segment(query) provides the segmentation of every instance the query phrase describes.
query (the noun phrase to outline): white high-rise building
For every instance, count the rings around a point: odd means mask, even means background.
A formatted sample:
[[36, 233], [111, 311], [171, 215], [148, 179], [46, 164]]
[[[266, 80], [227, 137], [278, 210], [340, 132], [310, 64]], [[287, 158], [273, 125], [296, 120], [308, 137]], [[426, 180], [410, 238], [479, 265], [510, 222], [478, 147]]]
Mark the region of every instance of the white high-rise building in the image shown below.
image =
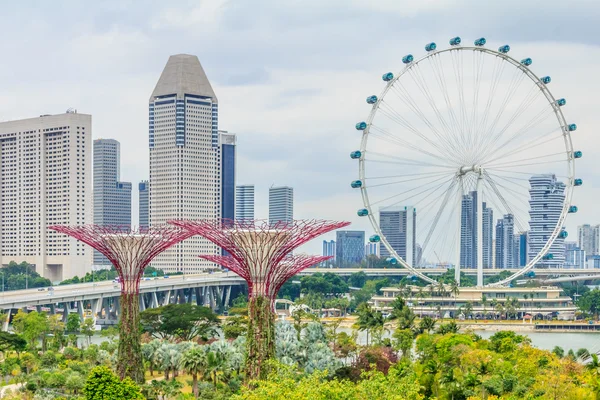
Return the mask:
[[[533, 259], [542, 249], [549, 239], [551, 234], [555, 227], [561, 214], [565, 197], [564, 191], [565, 187], [564, 183], [557, 181], [556, 176], [552, 174], [545, 174], [541, 175], [534, 175], [529, 179], [530, 187], [530, 209], [529, 213], [530, 217], [529, 246], [529, 260]], [[565, 261], [565, 251], [564, 238], [559, 235], [555, 240], [551, 246], [545, 257], [536, 264], [537, 267], [556, 268], [562, 267]]]
[[0, 150], [1, 154], [0, 191], [0, 251], [2, 266], [14, 261], [18, 263], [25, 261], [35, 267], [36, 272], [52, 281], [59, 281], [91, 271], [92, 249], [75, 239], [48, 229], [52, 225], [80, 225], [92, 222], [92, 185], [91, 166], [92, 162], [91, 115], [79, 114], [73, 111], [57, 115], [45, 115], [35, 118], [0, 123]]
[[254, 185], [236, 185], [235, 200], [235, 215], [237, 220], [251, 221], [255, 219], [254, 215], [255, 203], [255, 189]]
[[592, 256], [600, 254], [600, 225], [593, 225], [585, 224], [578, 227], [578, 242], [577, 240], [578, 247], [586, 252], [586, 256]]
[[[150, 157], [149, 204], [150, 226], [161, 225], [172, 219], [219, 219], [221, 215], [221, 187], [218, 121], [218, 100], [197, 57], [192, 55], [180, 54], [170, 57], [149, 100], [149, 137]], [[199, 254], [221, 254], [220, 248], [206, 240], [196, 236], [173, 246], [156, 258], [151, 265], [169, 272], [181, 271], [196, 272], [215, 265], [199, 258]]]
[[284, 222], [288, 223], [293, 221], [293, 188], [285, 186], [283, 187], [271, 187], [269, 190], [269, 224], [275, 224], [279, 222]]
[[[410, 206], [406, 207], [388, 207], [379, 210], [379, 222], [382, 234], [384, 235], [391, 247], [395, 250], [398, 255], [410, 265], [414, 265], [418, 258], [416, 254], [416, 222], [417, 216], [415, 207]], [[390, 257], [390, 253], [384, 245], [380, 246], [380, 256], [385, 258]]]

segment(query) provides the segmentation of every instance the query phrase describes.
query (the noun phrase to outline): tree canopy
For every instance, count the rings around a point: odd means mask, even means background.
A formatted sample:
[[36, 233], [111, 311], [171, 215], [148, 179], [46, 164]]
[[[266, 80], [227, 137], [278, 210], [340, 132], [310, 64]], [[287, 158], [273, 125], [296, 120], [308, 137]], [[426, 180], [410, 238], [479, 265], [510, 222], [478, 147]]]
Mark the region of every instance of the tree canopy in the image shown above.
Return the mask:
[[152, 309], [146, 310], [140, 313], [140, 319], [143, 329], [155, 337], [163, 339], [176, 337], [181, 340], [192, 340], [198, 337], [207, 338], [214, 336], [216, 327], [220, 324], [217, 315], [209, 308], [185, 303], [183, 304], [172, 304]]

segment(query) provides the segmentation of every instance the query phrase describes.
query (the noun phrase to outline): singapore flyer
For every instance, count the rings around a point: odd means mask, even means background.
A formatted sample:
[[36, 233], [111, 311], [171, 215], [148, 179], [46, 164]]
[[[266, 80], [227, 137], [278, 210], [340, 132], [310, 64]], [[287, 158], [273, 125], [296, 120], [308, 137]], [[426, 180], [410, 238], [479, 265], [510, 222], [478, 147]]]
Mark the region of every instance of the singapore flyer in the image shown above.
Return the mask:
[[[575, 174], [576, 160], [584, 154], [572, 145], [577, 125], [565, 117], [567, 100], [551, 92], [552, 78], [543, 73], [543, 65], [533, 69], [534, 61], [506, 44], [490, 46], [484, 37], [467, 43], [455, 36], [443, 47], [433, 42], [425, 45], [422, 56], [404, 55], [396, 71], [385, 72], [382, 77], [383, 90], [367, 93], [365, 119], [357, 122], [356, 128], [362, 135], [359, 147], [349, 155], [358, 163], [358, 176], [350, 185], [361, 192], [363, 203], [357, 214], [369, 219], [375, 233], [368, 240], [379, 244], [380, 255], [431, 284], [436, 281], [423, 272], [435, 266], [454, 268], [456, 281], [460, 283], [460, 270], [476, 269], [477, 286], [484, 286], [483, 271], [490, 268], [511, 270], [513, 274], [493, 285], [506, 285], [517, 277], [532, 273], [532, 268], [551, 268], [562, 265], [564, 252], [559, 250], [568, 234], [563, 226], [569, 213], [577, 212], [577, 206], [570, 204], [574, 188], [584, 183]], [[399, 221], [400, 230], [389, 229]]]

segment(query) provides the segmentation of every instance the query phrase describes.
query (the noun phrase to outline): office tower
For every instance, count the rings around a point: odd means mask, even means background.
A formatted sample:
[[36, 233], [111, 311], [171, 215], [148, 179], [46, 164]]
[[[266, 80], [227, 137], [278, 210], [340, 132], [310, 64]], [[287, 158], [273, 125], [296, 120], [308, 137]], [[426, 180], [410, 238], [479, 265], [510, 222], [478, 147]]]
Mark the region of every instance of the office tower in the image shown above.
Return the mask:
[[325, 256], [331, 256], [334, 258], [333, 259], [329, 261], [335, 261], [336, 249], [336, 243], [333, 239], [329, 241], [323, 240], [323, 251], [322, 255]]
[[[381, 231], [388, 243], [397, 254], [410, 265], [414, 265], [416, 259], [416, 221], [417, 217], [415, 207], [388, 207], [379, 211], [379, 222]], [[385, 246], [380, 246], [380, 253], [381, 257], [390, 257], [390, 253]]]
[[477, 264], [477, 191], [473, 191], [466, 195], [463, 195], [461, 203], [461, 216], [460, 251], [460, 263], [461, 268], [476, 268]]
[[[95, 225], [106, 226], [116, 226], [131, 227], [131, 196], [132, 186], [131, 182], [120, 182], [120, 143], [113, 139], [98, 139], [93, 141], [93, 220]], [[93, 261], [94, 265], [110, 265], [109, 259], [94, 249]]]
[[517, 242], [515, 245], [515, 252], [517, 257], [517, 261], [515, 264], [515, 268], [522, 267], [526, 266], [529, 260], [528, 255], [529, 248], [528, 247], [528, 231], [524, 232], [521, 232], [515, 235]]
[[582, 269], [586, 268], [586, 251], [582, 249], [578, 246], [576, 242], [565, 242], [565, 259], [564, 268], [575, 269]]
[[577, 242], [579, 248], [585, 251], [588, 257], [600, 254], [600, 225], [593, 225], [585, 224], [578, 227], [578, 238]]
[[494, 239], [493, 218], [493, 209], [486, 207], [486, 202], [482, 202], [483, 210], [482, 233], [483, 233], [482, 238], [483, 246], [482, 244], [483, 260], [483, 268], [492, 268], [494, 264], [492, 257], [493, 252], [492, 248]]
[[496, 247], [495, 258], [496, 256], [495, 268], [502, 269], [509, 269], [514, 267], [514, 249], [515, 245], [514, 240], [514, 216], [511, 214], [507, 214], [503, 216], [503, 218], [498, 220], [496, 226], [496, 239], [495, 243]]
[[149, 226], [149, 184], [147, 180], [143, 181], [138, 183], [139, 196], [139, 229], [147, 229]]
[[365, 246], [365, 256], [374, 255], [374, 256], [378, 256], [379, 254], [379, 250], [378, 252], [379, 246], [378, 248], [378, 243], [375, 243], [367, 242]]
[[365, 231], [338, 231], [336, 233], [336, 262], [339, 267], [350, 267], [360, 263], [364, 259]]
[[35, 118], [0, 123], [0, 149], [2, 161], [0, 169], [0, 225], [1, 261], [4, 266], [11, 261], [30, 263], [36, 272], [52, 281], [60, 281], [77, 275], [81, 276], [91, 270], [92, 250], [84, 244], [63, 234], [47, 229], [50, 225], [79, 225], [92, 223], [92, 164], [91, 115], [82, 114], [69, 110], [66, 114], [46, 115]]
[[[197, 57], [180, 53], [170, 57], [149, 99], [149, 139], [150, 157], [149, 204], [150, 226], [161, 225], [172, 219], [217, 219], [221, 217], [221, 187], [218, 121], [218, 100]], [[199, 236], [195, 236], [170, 248], [154, 259], [152, 266], [168, 271], [198, 272], [215, 265], [199, 258], [198, 254], [221, 254], [220, 248]]]
[[235, 215], [236, 219], [240, 220], [251, 221], [255, 219], [254, 213], [255, 195], [255, 189], [254, 185], [236, 185], [235, 202], [236, 206], [235, 211]]
[[227, 133], [226, 131], [220, 131], [219, 134], [221, 149], [221, 207], [221, 218], [233, 220], [235, 219], [235, 192], [236, 188], [235, 184], [236, 146], [236, 135]]
[[284, 222], [288, 223], [293, 221], [293, 188], [289, 187], [271, 187], [269, 190], [269, 224], [275, 224], [279, 222]]
[[[530, 217], [529, 246], [529, 260], [533, 259], [542, 249], [547, 242], [558, 222], [562, 210], [565, 197], [564, 193], [565, 187], [564, 183], [557, 181], [556, 176], [552, 174], [545, 174], [543, 175], [534, 175], [529, 179], [530, 187], [530, 209], [529, 213]], [[535, 267], [557, 268], [562, 267], [564, 260], [564, 238], [558, 236], [551, 246], [546, 256], [537, 263]], [[551, 253], [552, 257], [548, 257]]]

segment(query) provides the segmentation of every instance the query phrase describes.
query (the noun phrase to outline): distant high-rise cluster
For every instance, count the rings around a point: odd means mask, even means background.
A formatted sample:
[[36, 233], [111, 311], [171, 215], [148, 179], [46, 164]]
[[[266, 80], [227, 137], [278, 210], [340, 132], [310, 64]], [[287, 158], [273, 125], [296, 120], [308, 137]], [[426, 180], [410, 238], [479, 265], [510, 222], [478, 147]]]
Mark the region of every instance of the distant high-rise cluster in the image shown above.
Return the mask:
[[[93, 220], [94, 224], [102, 226], [110, 225], [127, 227], [131, 227], [131, 198], [132, 186], [131, 182], [120, 182], [120, 143], [113, 139], [98, 139], [93, 141], [93, 205]], [[94, 265], [110, 265], [109, 260], [98, 251], [94, 251], [93, 261]]]
[[334, 257], [332, 262], [335, 262], [336, 250], [336, 241], [332, 240], [329, 241], [323, 240], [323, 246], [322, 255], [325, 256], [329, 256]]
[[271, 187], [269, 190], [269, 224], [275, 224], [280, 222], [289, 223], [293, 222], [293, 188], [285, 186], [281, 187]]
[[46, 229], [52, 225], [81, 225], [92, 223], [92, 116], [69, 110], [65, 114], [45, 115], [35, 118], [0, 123], [0, 153], [2, 160], [0, 187], [0, 237], [1, 263], [5, 265], [12, 261], [29, 263], [37, 273], [53, 281], [59, 281], [77, 275], [81, 276], [91, 270], [92, 252], [86, 245], [57, 232]]
[[[388, 207], [379, 211], [379, 226], [388, 243], [397, 254], [410, 265], [415, 265], [417, 261], [416, 225], [417, 215], [415, 207]], [[390, 257], [390, 253], [385, 246], [380, 246], [380, 257]]]
[[350, 267], [359, 263], [365, 258], [364, 248], [365, 244], [365, 231], [336, 231], [336, 238], [335, 246], [336, 256], [336, 264], [341, 267]]

